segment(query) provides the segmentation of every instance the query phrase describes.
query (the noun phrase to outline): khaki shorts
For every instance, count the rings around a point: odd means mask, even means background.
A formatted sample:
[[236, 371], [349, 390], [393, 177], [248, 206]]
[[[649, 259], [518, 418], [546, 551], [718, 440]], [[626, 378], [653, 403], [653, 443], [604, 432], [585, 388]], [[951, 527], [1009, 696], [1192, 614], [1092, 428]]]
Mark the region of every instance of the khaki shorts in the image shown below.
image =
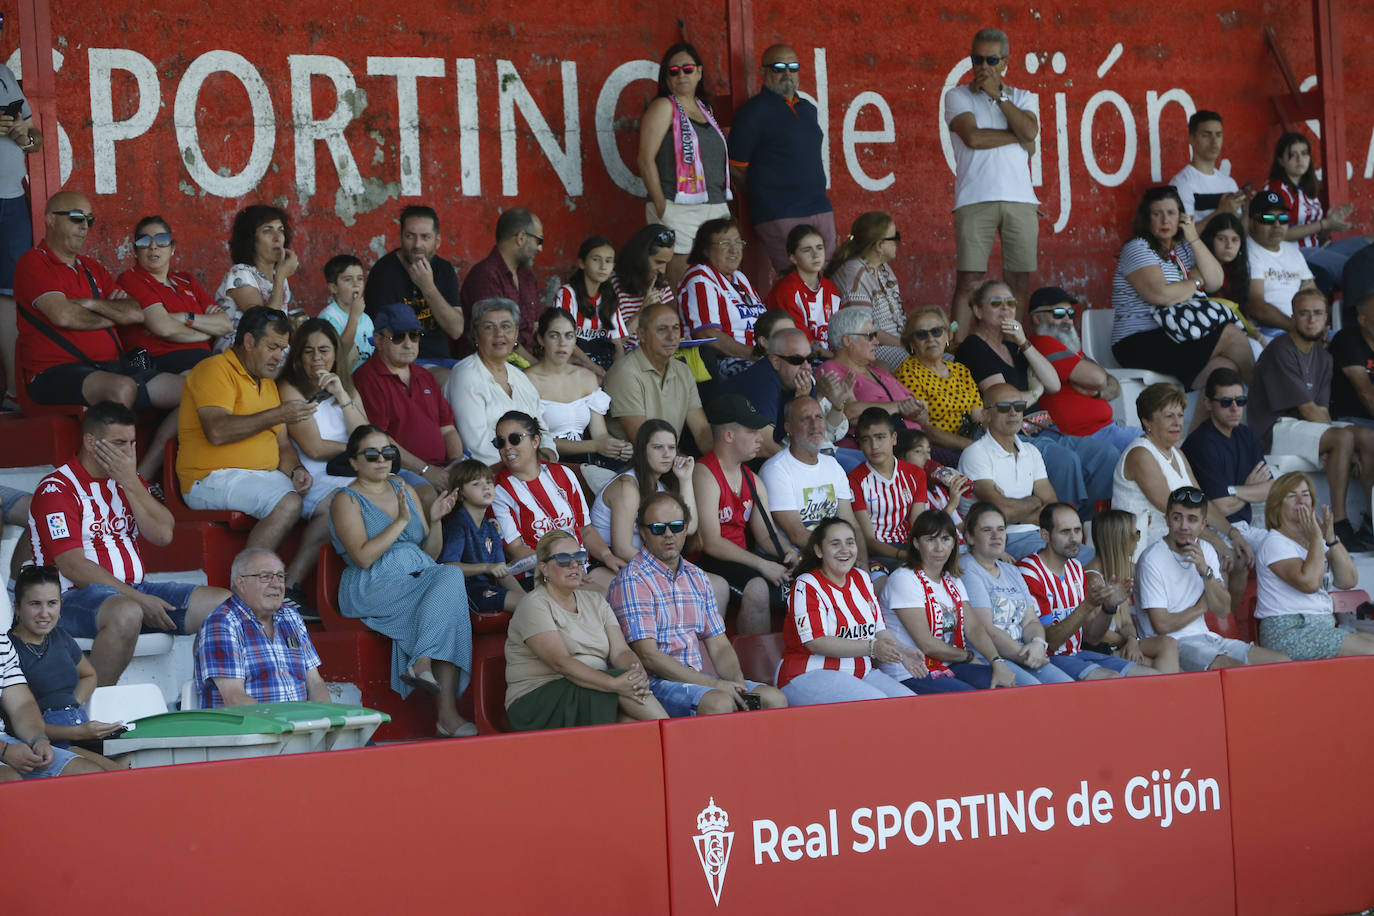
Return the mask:
[[1000, 201], [987, 201], [963, 206], [954, 211], [958, 270], [963, 272], [986, 273], [995, 235], [1001, 234], [1003, 270], [1021, 273], [1033, 272], [1037, 266], [1038, 238], [1038, 213], [1036, 204]]
[[1290, 455], [1302, 457], [1320, 468], [1320, 440], [1330, 428], [1351, 425], [1343, 422], [1321, 423], [1288, 417], [1277, 419], [1272, 429], [1272, 447], [1269, 454], [1282, 455]]
[[674, 253], [684, 255], [689, 253], [699, 227], [708, 220], [720, 218], [727, 218], [731, 215], [728, 207], [725, 203], [713, 204], [676, 204], [671, 201], [666, 201], [666, 209], [662, 218], [658, 218], [652, 200], [646, 203], [647, 224], [662, 224], [675, 231]]

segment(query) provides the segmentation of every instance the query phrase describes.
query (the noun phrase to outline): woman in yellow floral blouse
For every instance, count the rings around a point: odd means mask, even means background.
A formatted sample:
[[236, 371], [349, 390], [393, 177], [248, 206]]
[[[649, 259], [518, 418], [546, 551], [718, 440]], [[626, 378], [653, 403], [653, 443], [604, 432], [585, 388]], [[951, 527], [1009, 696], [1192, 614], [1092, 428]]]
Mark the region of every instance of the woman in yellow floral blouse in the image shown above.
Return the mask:
[[962, 363], [944, 358], [950, 339], [950, 323], [942, 308], [932, 306], [915, 309], [909, 316], [901, 338], [902, 344], [911, 355], [896, 370], [896, 378], [917, 397], [928, 405], [928, 420], [918, 420], [935, 446], [959, 452], [973, 441], [960, 431], [967, 432], [966, 419], [981, 423], [983, 407], [978, 387], [967, 368]]

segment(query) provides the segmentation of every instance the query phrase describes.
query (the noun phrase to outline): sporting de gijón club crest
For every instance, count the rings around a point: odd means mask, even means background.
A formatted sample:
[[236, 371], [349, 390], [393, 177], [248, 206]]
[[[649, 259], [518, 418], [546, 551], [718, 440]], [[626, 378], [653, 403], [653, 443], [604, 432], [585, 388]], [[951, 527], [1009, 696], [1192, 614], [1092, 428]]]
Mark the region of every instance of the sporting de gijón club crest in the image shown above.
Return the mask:
[[728, 830], [729, 820], [728, 813], [715, 805], [714, 798], [710, 797], [708, 806], [701, 811], [697, 818], [698, 834], [693, 837], [698, 857], [717, 907], [719, 903], [733, 842], [734, 832]]

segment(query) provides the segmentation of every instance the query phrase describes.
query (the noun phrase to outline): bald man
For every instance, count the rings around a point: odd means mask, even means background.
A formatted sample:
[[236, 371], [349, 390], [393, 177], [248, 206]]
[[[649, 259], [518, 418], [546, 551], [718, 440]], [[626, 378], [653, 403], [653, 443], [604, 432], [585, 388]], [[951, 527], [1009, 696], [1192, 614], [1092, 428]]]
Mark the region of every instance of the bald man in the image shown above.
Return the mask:
[[179, 375], [141, 368], [122, 359], [118, 327], [144, 323], [142, 307], [118, 287], [113, 276], [94, 260], [81, 254], [95, 216], [86, 195], [66, 190], [51, 197], [46, 208], [44, 239], [20, 258], [15, 269], [15, 296], [18, 306], [18, 367], [30, 398], [40, 404], [90, 405], [109, 400], [137, 409], [174, 407], [180, 399], [182, 379]]
[[733, 120], [729, 140], [731, 181], [748, 194], [751, 224], [766, 249], [773, 268], [780, 273], [790, 266], [785, 246], [788, 233], [797, 225], [810, 224], [820, 231], [828, 256], [835, 249], [835, 231], [832, 206], [826, 195], [826, 177], [822, 159], [823, 134], [815, 106], [798, 95], [802, 65], [792, 47], [778, 43], [764, 51], [761, 65], [763, 90], [740, 107]]
[[1022, 393], [1010, 384], [998, 383], [983, 392], [987, 433], [963, 451], [958, 470], [972, 482], [974, 499], [996, 505], [1006, 523], [1006, 552], [1018, 561], [1042, 547], [1038, 521], [1040, 510], [1058, 500], [1055, 491], [1048, 478], [1043, 458], [1033, 445], [1018, 436], [1026, 406]]

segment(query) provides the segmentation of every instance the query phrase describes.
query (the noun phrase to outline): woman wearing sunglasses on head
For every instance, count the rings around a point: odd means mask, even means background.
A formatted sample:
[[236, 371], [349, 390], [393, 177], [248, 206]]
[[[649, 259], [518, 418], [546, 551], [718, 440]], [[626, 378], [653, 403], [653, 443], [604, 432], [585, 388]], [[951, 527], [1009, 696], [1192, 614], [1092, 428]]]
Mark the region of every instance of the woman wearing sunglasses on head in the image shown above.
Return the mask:
[[635, 653], [628, 647], [616, 618], [604, 596], [584, 587], [587, 552], [573, 533], [555, 528], [542, 535], [535, 546], [535, 588], [519, 602], [510, 622], [505, 651], [507, 689], [505, 703], [512, 728], [518, 731], [667, 718], [666, 712], [652, 694], [647, 674]]
[[950, 322], [943, 309], [937, 306], [916, 308], [908, 317], [906, 327], [901, 337], [904, 348], [912, 354], [897, 368], [895, 376], [915, 397], [925, 402], [929, 413], [920, 423], [934, 447], [946, 449], [945, 462], [972, 443], [972, 435], [983, 420], [983, 405], [978, 386], [968, 368], [963, 363], [945, 358], [951, 339]]
[[[1131, 234], [1118, 255], [1112, 291], [1114, 318], [1111, 339], [1112, 352], [1122, 366], [1147, 369], [1176, 377], [1189, 389], [1200, 387], [1213, 369], [1225, 366], [1238, 371], [1248, 382], [1255, 362], [1244, 330], [1219, 313], [1210, 318], [1203, 297], [1221, 288], [1225, 274], [1208, 247], [1202, 244], [1192, 219], [1183, 210], [1181, 198], [1173, 186], [1157, 186], [1145, 190], [1131, 222]], [[1192, 330], [1169, 330], [1165, 323], [1181, 317], [1193, 321]]]
[[330, 517], [334, 546], [348, 564], [338, 590], [338, 606], [343, 616], [360, 619], [370, 628], [393, 639], [391, 687], [405, 697], [414, 686], [436, 693], [438, 738], [476, 735], [476, 727], [459, 716], [455, 698], [465, 690], [471, 673], [471, 628], [463, 573], [456, 567], [435, 562], [442, 545], [440, 520], [455, 507], [458, 490], [443, 491], [423, 515], [413, 487], [392, 473], [400, 454], [383, 430], [367, 423], [352, 430], [346, 451], [358, 479], [333, 494]]
[[615, 270], [610, 280], [617, 301], [615, 324], [625, 329], [624, 345], [627, 349], [637, 345], [637, 315], [643, 309], [662, 302], [676, 307], [676, 295], [673, 285], [666, 279], [666, 270], [673, 257], [676, 233], [662, 224], [652, 223], [635, 232], [616, 255]]
[[889, 367], [896, 367], [908, 356], [901, 346], [900, 336], [907, 320], [896, 276], [890, 265], [896, 258], [901, 237], [890, 214], [883, 211], [871, 211], [863, 214], [854, 221], [849, 234], [839, 245], [824, 272], [839, 291], [842, 307], [861, 306], [869, 309], [877, 336], [876, 357]]
[[119, 327], [119, 335], [126, 350], [141, 348], [147, 350], [155, 367], [163, 372], [184, 373], [210, 354], [212, 341], [232, 330], [232, 321], [189, 274], [170, 269], [177, 248], [170, 225], [160, 215], [142, 218], [136, 225], [133, 234], [135, 265], [118, 276], [118, 284], [139, 302], [143, 309], [144, 324]]
[[675, 231], [674, 256], [667, 269], [667, 277], [675, 287], [681, 279], [698, 229], [706, 220], [729, 217], [727, 202], [732, 199], [726, 140], [706, 101], [710, 95], [705, 84], [702, 57], [693, 45], [684, 42], [672, 45], [660, 60], [657, 97], [651, 101], [641, 120], [637, 166], [649, 197], [646, 207], [647, 222], [665, 225]]
[[530, 555], [544, 534], [557, 529], [568, 531], [585, 547], [593, 560], [602, 564], [587, 575], [586, 580], [604, 593], [613, 575], [625, 564], [610, 549], [592, 524], [588, 504], [576, 476], [566, 465], [541, 460], [538, 452], [542, 438], [538, 421], [525, 412], [511, 411], [500, 417], [492, 443], [502, 464], [496, 478], [496, 494], [492, 507], [510, 561], [514, 561]]

